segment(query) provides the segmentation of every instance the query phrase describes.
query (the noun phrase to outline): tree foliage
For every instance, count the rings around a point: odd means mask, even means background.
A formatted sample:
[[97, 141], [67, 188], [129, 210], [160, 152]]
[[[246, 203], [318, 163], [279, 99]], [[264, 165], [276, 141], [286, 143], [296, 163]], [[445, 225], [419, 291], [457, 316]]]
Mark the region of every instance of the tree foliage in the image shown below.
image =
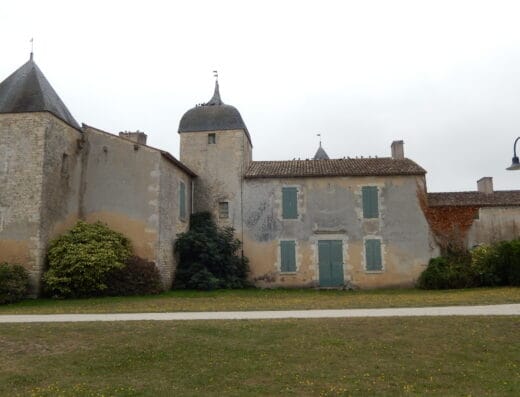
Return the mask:
[[105, 281], [107, 275], [111, 270], [123, 268], [132, 251], [130, 241], [123, 235], [110, 229], [105, 225], [99, 222], [92, 224], [79, 221], [73, 229], [51, 242], [47, 255], [48, 263], [48, 271], [43, 275], [44, 289], [47, 295], [58, 297], [86, 297], [100, 295], [108, 288]]
[[190, 231], [179, 234], [175, 246], [175, 250], [180, 260], [176, 271], [174, 287], [178, 288], [201, 289], [205, 290], [221, 288], [243, 288], [248, 286], [247, 277], [249, 271], [248, 260], [241, 253], [241, 242], [234, 237], [234, 229], [230, 227], [222, 228], [217, 227], [209, 212], [203, 212], [190, 215]]

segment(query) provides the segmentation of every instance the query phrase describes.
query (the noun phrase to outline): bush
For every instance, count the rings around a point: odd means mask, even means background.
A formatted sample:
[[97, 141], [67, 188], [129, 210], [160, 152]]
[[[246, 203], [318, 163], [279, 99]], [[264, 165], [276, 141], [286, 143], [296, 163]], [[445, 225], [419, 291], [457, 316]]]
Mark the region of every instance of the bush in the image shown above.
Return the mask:
[[73, 229], [51, 242], [47, 256], [49, 268], [43, 277], [45, 294], [55, 297], [86, 297], [102, 295], [107, 288], [105, 278], [110, 271], [124, 267], [124, 262], [131, 256], [131, 248], [129, 240], [121, 234], [110, 229], [105, 225], [99, 222], [92, 224], [79, 221]]
[[427, 289], [439, 289], [493, 286], [520, 286], [520, 239], [510, 241], [504, 241], [491, 245], [485, 245], [474, 248], [471, 252], [463, 254], [445, 256], [431, 259], [427, 269], [420, 275], [417, 287]]
[[160, 293], [162, 290], [161, 278], [158, 270], [154, 263], [145, 260], [137, 256], [133, 256], [126, 261], [124, 267], [115, 269], [111, 271], [107, 274], [106, 281], [107, 288], [104, 294], [112, 296], [148, 295]]
[[482, 286], [499, 286], [512, 285], [516, 286], [520, 285], [520, 239], [508, 241], [503, 241], [490, 246], [484, 246], [478, 247], [472, 251], [473, 264], [479, 273], [482, 279]]
[[248, 259], [239, 254], [242, 242], [234, 237], [234, 229], [230, 227], [221, 229], [217, 227], [209, 212], [193, 214], [190, 219], [190, 230], [179, 235], [174, 247], [180, 258], [176, 273], [174, 287], [179, 288], [201, 289], [206, 290], [221, 288], [243, 288], [249, 286], [247, 279], [249, 270]]
[[424, 289], [445, 289], [468, 288], [478, 286], [478, 278], [471, 261], [471, 256], [460, 254], [451, 256], [432, 258], [427, 267], [420, 276], [418, 280], [418, 287]]
[[24, 267], [14, 264], [0, 263], [0, 304], [13, 303], [21, 300], [26, 297], [29, 291], [29, 279], [28, 274]]

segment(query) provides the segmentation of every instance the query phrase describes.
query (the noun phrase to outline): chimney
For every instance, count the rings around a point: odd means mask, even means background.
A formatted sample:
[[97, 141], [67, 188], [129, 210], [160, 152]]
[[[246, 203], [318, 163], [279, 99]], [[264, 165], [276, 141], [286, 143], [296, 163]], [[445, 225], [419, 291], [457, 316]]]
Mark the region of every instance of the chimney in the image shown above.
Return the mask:
[[404, 144], [403, 140], [398, 140], [400, 141], [393, 141], [391, 145], [391, 157], [394, 159], [404, 159]]
[[493, 192], [493, 178], [491, 177], [483, 177], [477, 181], [478, 192], [488, 194], [492, 194]]
[[119, 136], [123, 138], [128, 139], [139, 144], [146, 145], [147, 140], [147, 136], [144, 132], [140, 132], [138, 129], [136, 132], [131, 132], [127, 131], [121, 132], [120, 131]]

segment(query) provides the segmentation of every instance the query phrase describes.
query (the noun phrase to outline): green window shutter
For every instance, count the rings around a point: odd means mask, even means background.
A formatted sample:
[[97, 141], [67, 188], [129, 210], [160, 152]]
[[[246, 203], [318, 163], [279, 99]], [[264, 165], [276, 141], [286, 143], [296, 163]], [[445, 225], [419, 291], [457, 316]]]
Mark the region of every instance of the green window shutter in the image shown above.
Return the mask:
[[295, 272], [296, 270], [295, 246], [295, 241], [280, 241], [281, 257], [281, 272]]
[[282, 215], [283, 219], [297, 219], [298, 215], [297, 204], [297, 187], [282, 187]]
[[182, 219], [186, 217], [186, 205], [185, 184], [182, 182], [180, 182], [179, 189], [179, 214]]
[[363, 218], [379, 218], [378, 192], [378, 188], [375, 186], [363, 186], [362, 189], [363, 213]]
[[366, 239], [365, 242], [366, 264], [366, 271], [378, 271], [382, 270], [381, 240], [377, 239]]

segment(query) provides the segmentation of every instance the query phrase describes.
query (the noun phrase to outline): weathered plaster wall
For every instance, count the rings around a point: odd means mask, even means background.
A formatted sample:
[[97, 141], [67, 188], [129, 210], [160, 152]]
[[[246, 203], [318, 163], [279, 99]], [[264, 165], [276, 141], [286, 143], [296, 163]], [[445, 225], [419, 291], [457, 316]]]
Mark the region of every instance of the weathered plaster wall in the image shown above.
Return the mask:
[[[428, 263], [429, 258], [436, 255], [428, 226], [419, 204], [417, 189], [425, 184], [423, 177], [336, 177], [269, 179], [245, 179], [244, 200], [245, 204], [244, 221], [244, 250], [251, 262], [252, 278], [259, 286], [318, 286], [318, 259], [317, 240], [343, 240], [344, 282], [363, 288], [374, 288], [383, 286], [412, 285]], [[365, 238], [380, 238], [382, 243], [383, 271], [372, 273], [365, 271], [364, 242]], [[296, 240], [297, 272], [290, 274], [280, 273], [280, 257], [279, 240]], [[380, 216], [376, 219], [363, 219], [361, 186], [378, 186]], [[298, 187], [298, 220], [282, 220], [282, 189], [285, 185]]]
[[[176, 263], [173, 251], [173, 244], [176, 234], [187, 230], [189, 223], [189, 215], [191, 211], [191, 177], [165, 157], [159, 150], [127, 140], [91, 127], [85, 127], [85, 152], [81, 207], [80, 212], [87, 222], [101, 221], [130, 238], [136, 255], [155, 262], [161, 274], [164, 287], [169, 288], [172, 282]], [[181, 180], [186, 184], [186, 217], [180, 220], [179, 197], [179, 185]]]
[[478, 211], [478, 219], [474, 220], [467, 234], [467, 247], [470, 248], [479, 244], [489, 244], [500, 241], [520, 238], [520, 207], [481, 207]]
[[[160, 162], [160, 180], [159, 203], [159, 243], [157, 263], [162, 275], [165, 287], [171, 287], [177, 262], [177, 260], [174, 254], [173, 245], [177, 234], [187, 231], [189, 227], [189, 218], [191, 211], [191, 177], [163, 157]], [[181, 180], [185, 186], [186, 208], [185, 217], [180, 217], [180, 184]]]
[[130, 238], [136, 255], [155, 262], [158, 255], [159, 221], [160, 152], [90, 127], [84, 127], [86, 141], [85, 146], [84, 173], [82, 184], [81, 214], [87, 222], [101, 221]]
[[39, 277], [43, 264], [42, 248], [40, 232], [44, 153], [44, 139], [49, 123], [49, 115], [45, 113], [35, 114], [0, 114], [0, 262], [20, 263], [28, 269], [34, 289], [38, 288]]
[[[241, 227], [241, 198], [242, 176], [251, 161], [251, 147], [244, 130], [230, 130], [226, 131], [192, 132], [184, 132], [180, 134], [180, 160], [199, 176], [195, 179], [194, 192], [194, 199], [195, 211], [211, 211], [216, 219], [222, 226], [233, 226], [239, 234]], [[218, 204], [221, 200], [229, 202], [229, 219], [218, 219]], [[216, 133], [216, 144], [208, 144], [208, 133]]]

